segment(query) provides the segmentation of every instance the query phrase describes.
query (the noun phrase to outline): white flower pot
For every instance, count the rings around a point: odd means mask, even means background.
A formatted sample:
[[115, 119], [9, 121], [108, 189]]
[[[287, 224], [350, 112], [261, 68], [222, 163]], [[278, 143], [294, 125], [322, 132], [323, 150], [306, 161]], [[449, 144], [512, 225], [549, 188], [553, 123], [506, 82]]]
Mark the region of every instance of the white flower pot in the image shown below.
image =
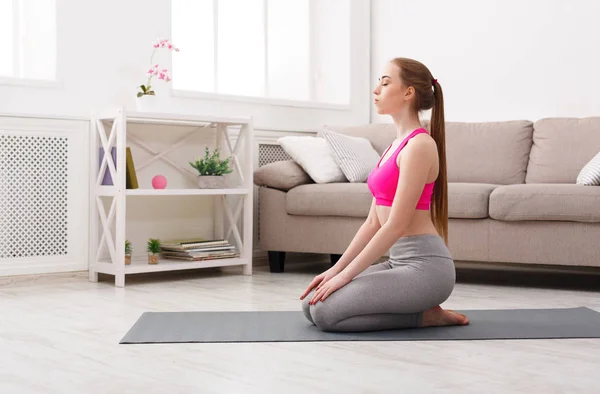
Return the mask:
[[145, 112], [160, 112], [158, 109], [157, 97], [154, 95], [144, 95], [140, 97], [136, 97], [136, 107], [138, 111]]
[[229, 187], [228, 177], [223, 175], [224, 176], [198, 176], [198, 187], [204, 189], [223, 189]]

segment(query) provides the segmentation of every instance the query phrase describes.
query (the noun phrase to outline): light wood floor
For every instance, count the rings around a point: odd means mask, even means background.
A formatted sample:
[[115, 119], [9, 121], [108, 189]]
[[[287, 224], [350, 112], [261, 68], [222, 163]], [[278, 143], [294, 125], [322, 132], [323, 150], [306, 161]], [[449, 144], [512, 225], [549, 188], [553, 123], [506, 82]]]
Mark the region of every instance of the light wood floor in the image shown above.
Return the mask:
[[[126, 289], [115, 288], [109, 276], [95, 284], [88, 282], [85, 274], [59, 275], [32, 280], [0, 278], [0, 393], [303, 393], [599, 393], [598, 374], [600, 370], [600, 339], [492, 341], [390, 342], [120, 345], [119, 341], [144, 311], [180, 311], [299, 310], [299, 296], [312, 277], [325, 269], [324, 263], [289, 264], [284, 274], [270, 274], [265, 266], [255, 267], [255, 275], [248, 277], [235, 268], [223, 271], [216, 269], [128, 278]], [[444, 306], [458, 309], [503, 308], [589, 307], [600, 311], [600, 276], [486, 271], [459, 268], [456, 290]]]

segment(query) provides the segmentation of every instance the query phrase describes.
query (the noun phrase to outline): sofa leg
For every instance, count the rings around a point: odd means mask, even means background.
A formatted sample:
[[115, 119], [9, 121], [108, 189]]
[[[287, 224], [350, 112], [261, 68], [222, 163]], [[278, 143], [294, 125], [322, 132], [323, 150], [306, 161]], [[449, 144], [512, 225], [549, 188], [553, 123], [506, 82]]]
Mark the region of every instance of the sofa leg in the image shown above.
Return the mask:
[[275, 273], [280, 273], [284, 271], [285, 256], [285, 252], [273, 251], [268, 251], [268, 255], [270, 270], [270, 272]]
[[340, 254], [331, 254], [330, 257], [330, 265], [333, 266], [337, 263], [337, 261], [343, 256]]

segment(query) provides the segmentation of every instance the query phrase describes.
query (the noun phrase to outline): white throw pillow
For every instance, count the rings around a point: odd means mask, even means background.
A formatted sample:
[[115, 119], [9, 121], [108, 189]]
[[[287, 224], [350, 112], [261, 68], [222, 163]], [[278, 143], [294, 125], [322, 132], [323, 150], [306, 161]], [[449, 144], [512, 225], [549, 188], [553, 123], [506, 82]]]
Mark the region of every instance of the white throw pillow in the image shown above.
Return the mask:
[[315, 183], [326, 183], [347, 182], [346, 178], [336, 162], [331, 149], [325, 139], [312, 136], [285, 136], [279, 138], [278, 142], [285, 152], [297, 163], [301, 166], [308, 175], [312, 178]]
[[576, 183], [580, 185], [595, 186], [600, 186], [600, 151], [583, 167], [579, 173], [577, 178]]
[[336, 163], [341, 169], [346, 178], [351, 182], [366, 182], [369, 175], [372, 170], [377, 164], [380, 158], [379, 154], [373, 147], [370, 141], [367, 138], [350, 136], [325, 129], [321, 134], [328, 143], [332, 150]]

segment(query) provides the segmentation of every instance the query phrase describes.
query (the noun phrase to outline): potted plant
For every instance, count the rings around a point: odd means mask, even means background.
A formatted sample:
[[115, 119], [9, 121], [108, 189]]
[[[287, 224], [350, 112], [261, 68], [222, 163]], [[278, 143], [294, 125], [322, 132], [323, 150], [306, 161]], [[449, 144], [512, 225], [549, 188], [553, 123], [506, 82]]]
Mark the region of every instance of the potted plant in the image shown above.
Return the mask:
[[157, 39], [153, 44], [153, 50], [150, 61], [150, 67], [146, 73], [147, 77], [146, 83], [138, 86], [136, 105], [139, 110], [156, 110], [155, 98], [156, 96], [154, 89], [152, 85], [152, 80], [154, 77], [167, 83], [170, 82], [171, 78], [167, 68], [161, 68], [158, 63], [154, 63], [154, 58], [155, 54], [158, 49], [164, 49], [171, 51], [179, 52], [179, 49], [172, 44], [169, 39], [161, 38], [163, 39]]
[[125, 240], [125, 263], [126, 265], [130, 265], [131, 263], [131, 256], [132, 252], [131, 243], [129, 240]]
[[204, 158], [198, 159], [194, 162], [190, 162], [190, 165], [198, 171], [198, 186], [201, 188], [227, 188], [227, 178], [225, 175], [231, 173], [232, 171], [229, 167], [230, 157], [221, 160], [219, 151], [215, 148], [211, 155], [209, 148], [206, 146]]
[[158, 257], [161, 250], [161, 244], [159, 240], [157, 239], [149, 239], [147, 245], [148, 259], [148, 263], [151, 264], [158, 264]]

